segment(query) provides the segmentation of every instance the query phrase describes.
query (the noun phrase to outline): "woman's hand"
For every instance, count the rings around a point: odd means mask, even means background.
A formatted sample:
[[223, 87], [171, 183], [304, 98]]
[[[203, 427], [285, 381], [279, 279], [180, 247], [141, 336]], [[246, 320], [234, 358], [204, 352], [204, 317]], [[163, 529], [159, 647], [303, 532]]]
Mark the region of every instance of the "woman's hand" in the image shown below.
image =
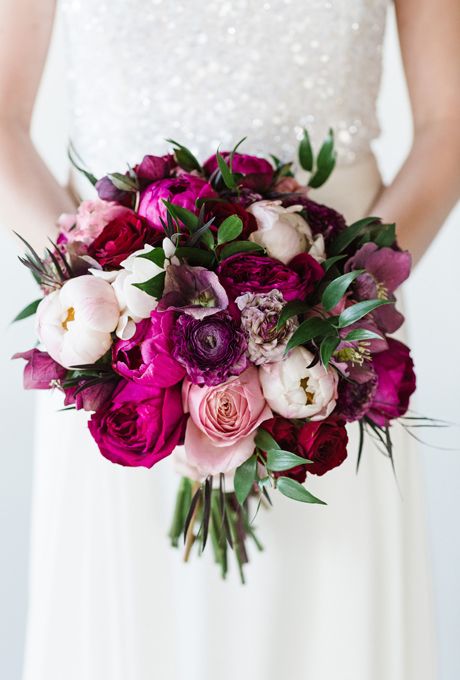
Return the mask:
[[56, 233], [55, 222], [60, 213], [73, 211], [75, 206], [68, 192], [58, 184], [35, 149], [30, 137], [30, 125], [35, 100], [48, 49], [54, 17], [55, 0], [2, 0], [0, 4], [0, 222], [10, 230], [14, 229], [40, 250], [46, 245], [48, 237], [53, 237]]
[[413, 254], [414, 263], [418, 261], [427, 249], [460, 196], [460, 0], [395, 0], [400, 42], [412, 108], [414, 127], [414, 138], [411, 152], [391, 185], [383, 191], [371, 212], [380, 216], [386, 221], [397, 223], [399, 243]]

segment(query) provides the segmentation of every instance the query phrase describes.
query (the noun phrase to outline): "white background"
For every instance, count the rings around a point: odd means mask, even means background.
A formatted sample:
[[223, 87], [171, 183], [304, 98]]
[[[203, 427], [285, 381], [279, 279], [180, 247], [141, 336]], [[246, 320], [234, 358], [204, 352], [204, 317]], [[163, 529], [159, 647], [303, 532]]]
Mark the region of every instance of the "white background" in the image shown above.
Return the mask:
[[[17, 262], [13, 241], [5, 232], [0, 237], [2, 309], [0, 325], [0, 419], [2, 450], [0, 486], [0, 677], [6, 680], [20, 680], [27, 602], [27, 569], [33, 466], [32, 441], [34, 396], [21, 390], [21, 364], [8, 361], [13, 352], [28, 349], [32, 344], [32, 328], [29, 320], [10, 327], [9, 322], [22, 307], [36, 297], [35, 285]], [[424, 415], [460, 422], [459, 297], [460, 206], [456, 208], [426, 257], [414, 273], [406, 289], [410, 339], [418, 375], [418, 390], [412, 407]], [[448, 451], [422, 447], [420, 453], [423, 463], [431, 556], [433, 569], [440, 665], [439, 680], [452, 680], [460, 677], [460, 653], [458, 641], [460, 630], [460, 534], [456, 522], [459, 512], [460, 451]], [[392, 16], [386, 40], [384, 81], [379, 106], [383, 134], [376, 147], [385, 181], [389, 181], [399, 166], [410, 144], [411, 133], [407, 97], [402, 77], [394, 21]], [[66, 130], [61, 37], [57, 31], [34, 122], [34, 137], [39, 148], [58, 177], [63, 180], [66, 170]], [[448, 430], [416, 431], [426, 440], [447, 447], [460, 449], [460, 428], [454, 426]], [[432, 172], [436, 172], [436, 158], [432, 158]], [[24, 177], [24, 191], [28, 187]]]

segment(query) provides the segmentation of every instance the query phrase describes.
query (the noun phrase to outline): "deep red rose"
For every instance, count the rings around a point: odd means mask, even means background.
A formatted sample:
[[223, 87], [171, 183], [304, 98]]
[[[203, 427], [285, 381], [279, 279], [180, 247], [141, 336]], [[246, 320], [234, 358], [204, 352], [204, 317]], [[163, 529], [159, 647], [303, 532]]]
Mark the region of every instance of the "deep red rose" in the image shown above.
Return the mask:
[[293, 205], [302, 205], [305, 218], [311, 228], [314, 235], [322, 234], [327, 242], [336, 238], [338, 234], [346, 228], [346, 223], [344, 218], [341, 214], [329, 207], [318, 203], [312, 200], [303, 194], [294, 192], [280, 197], [284, 206], [287, 207]]
[[[270, 162], [265, 159], [251, 155], [238, 153], [233, 153], [232, 172], [242, 175], [241, 186], [258, 191], [267, 191], [273, 182], [274, 178], [274, 170]], [[217, 157], [213, 154], [205, 163], [203, 167], [209, 177], [218, 168]], [[230, 156], [230, 152], [226, 151], [221, 154], [227, 162]]]
[[242, 220], [243, 226], [242, 233], [238, 236], [238, 240], [248, 240], [250, 234], [258, 229], [255, 217], [250, 213], [241, 205], [229, 202], [215, 201], [210, 201], [206, 203], [205, 221], [215, 218], [211, 226], [211, 230], [215, 233], [225, 219], [232, 215], [236, 215]]
[[121, 262], [135, 251], [143, 248], [146, 243], [153, 245], [157, 244], [164, 236], [163, 231], [153, 229], [144, 219], [130, 211], [108, 223], [100, 234], [90, 245], [87, 253], [96, 260], [101, 266], [109, 269], [119, 267]]
[[176, 164], [172, 154], [167, 154], [163, 156], [146, 155], [140, 163], [134, 167], [139, 183], [141, 189], [145, 188], [150, 184], [165, 178], [169, 177]]
[[[263, 422], [259, 427], [265, 429], [275, 440], [282, 449], [305, 457], [304, 452], [299, 446], [298, 433], [298, 429], [291, 420], [278, 416], [272, 418]], [[275, 477], [286, 476], [296, 480], [301, 483], [305, 481], [307, 474], [307, 467], [312, 467], [309, 465], [299, 465], [291, 469], [281, 472], [274, 472]]]
[[391, 420], [399, 417], [405, 414], [408, 408], [410, 397], [416, 389], [416, 380], [413, 362], [411, 358], [409, 348], [401, 342], [391, 338], [387, 338], [388, 344], [388, 350], [373, 355], [372, 359], [373, 367], [377, 376], [377, 388], [369, 411], [367, 415], [373, 422], [382, 427], [388, 426]]
[[298, 256], [286, 265], [275, 259], [267, 256], [244, 252], [225, 259], [220, 263], [217, 273], [221, 283], [232, 300], [246, 292], [261, 293], [266, 293], [276, 288], [282, 293], [286, 301], [297, 300], [303, 300], [312, 292], [324, 273], [322, 267], [309, 255], [305, 253]]
[[306, 467], [309, 474], [322, 475], [343, 463], [347, 456], [347, 449], [348, 437], [345, 425], [345, 421], [331, 415], [329, 418], [319, 421], [305, 423], [298, 432], [299, 444], [299, 448], [303, 451], [303, 455], [314, 462]]

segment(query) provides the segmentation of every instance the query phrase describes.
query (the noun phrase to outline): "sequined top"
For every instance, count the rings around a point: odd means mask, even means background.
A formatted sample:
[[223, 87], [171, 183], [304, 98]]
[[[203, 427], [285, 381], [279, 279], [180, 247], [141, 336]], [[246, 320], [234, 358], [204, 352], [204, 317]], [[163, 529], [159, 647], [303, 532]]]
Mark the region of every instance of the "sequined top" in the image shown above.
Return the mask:
[[60, 0], [60, 10], [65, 26], [68, 51], [72, 139], [82, 158], [98, 174], [136, 162], [143, 154], [163, 152], [167, 146], [163, 138], [175, 138], [204, 158], [220, 144], [223, 149], [233, 146], [241, 137], [248, 136], [243, 150], [274, 154], [285, 160], [293, 159], [303, 127], [307, 127], [317, 146], [330, 126], [335, 130], [340, 163], [351, 163], [369, 151], [370, 143], [379, 133], [375, 107], [380, 82], [382, 44], [388, 0], [188, 0]]

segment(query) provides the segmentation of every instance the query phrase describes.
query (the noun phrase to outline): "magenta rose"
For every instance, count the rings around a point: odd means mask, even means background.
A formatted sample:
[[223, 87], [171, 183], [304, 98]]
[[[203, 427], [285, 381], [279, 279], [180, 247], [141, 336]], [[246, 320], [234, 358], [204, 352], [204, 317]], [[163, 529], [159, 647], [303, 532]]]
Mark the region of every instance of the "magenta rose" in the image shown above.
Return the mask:
[[409, 348], [399, 341], [388, 337], [388, 349], [373, 356], [373, 365], [377, 378], [377, 386], [370, 409], [366, 414], [376, 425], [383, 427], [388, 426], [391, 420], [399, 417], [405, 414], [408, 408], [410, 396], [415, 392], [416, 382], [413, 362], [411, 358]]
[[279, 290], [286, 301], [303, 300], [311, 293], [324, 274], [323, 268], [308, 253], [303, 253], [297, 256], [286, 265], [275, 259], [267, 256], [244, 252], [236, 254], [223, 260], [218, 267], [218, 277], [230, 298], [234, 300], [239, 296], [248, 292], [261, 294], [270, 292], [274, 289]]
[[24, 389], [50, 389], [55, 382], [59, 382], [65, 378], [67, 370], [51, 358], [48, 353], [39, 350], [35, 348], [24, 352], [13, 354], [13, 359], [23, 359], [27, 362], [24, 369], [23, 380]]
[[347, 451], [348, 437], [345, 425], [345, 421], [331, 415], [330, 417], [320, 421], [310, 422], [305, 423], [300, 429], [298, 433], [299, 449], [304, 452], [301, 454], [313, 462], [313, 464], [308, 464], [307, 473], [318, 475], [322, 475], [341, 464], [347, 458]]
[[168, 387], [176, 384], [181, 381], [185, 374], [185, 370], [171, 355], [173, 348], [172, 333], [175, 323], [175, 314], [171, 312], [161, 312], [153, 311], [150, 318], [143, 320], [136, 325], [136, 331], [133, 337], [128, 340], [119, 340], [113, 345], [112, 353], [114, 370], [125, 378], [145, 386], [162, 387]]
[[93, 414], [88, 424], [89, 429], [103, 456], [115, 463], [127, 466], [141, 466], [150, 468], [162, 459], [171, 454], [175, 447], [182, 443], [186, 419], [182, 407], [181, 390], [179, 385], [170, 388], [144, 387], [133, 382], [122, 381], [115, 391], [110, 402], [102, 409]]
[[[266, 159], [246, 154], [234, 153], [232, 163], [232, 171], [242, 176], [241, 185], [247, 188], [257, 191], [267, 191], [273, 183], [274, 177], [274, 170], [272, 166]], [[213, 154], [205, 163], [203, 167], [207, 175], [210, 176], [218, 169], [217, 157]], [[228, 163], [230, 156], [230, 152], [222, 152], [222, 156]]]
[[164, 237], [163, 229], [156, 231], [150, 227], [146, 221], [131, 211], [126, 211], [123, 215], [116, 218], [107, 224], [99, 235], [88, 247], [88, 254], [92, 257], [104, 268], [113, 269], [119, 267], [122, 261], [135, 251], [141, 249], [147, 244], [155, 245]]
[[167, 211], [163, 202], [164, 200], [197, 214], [199, 211], [196, 205], [197, 200], [201, 198], [212, 198], [217, 196], [210, 184], [205, 180], [195, 175], [184, 173], [177, 177], [160, 180], [150, 185], [142, 192], [138, 212], [141, 216], [145, 218], [153, 228], [163, 230], [162, 222], [167, 223]]

